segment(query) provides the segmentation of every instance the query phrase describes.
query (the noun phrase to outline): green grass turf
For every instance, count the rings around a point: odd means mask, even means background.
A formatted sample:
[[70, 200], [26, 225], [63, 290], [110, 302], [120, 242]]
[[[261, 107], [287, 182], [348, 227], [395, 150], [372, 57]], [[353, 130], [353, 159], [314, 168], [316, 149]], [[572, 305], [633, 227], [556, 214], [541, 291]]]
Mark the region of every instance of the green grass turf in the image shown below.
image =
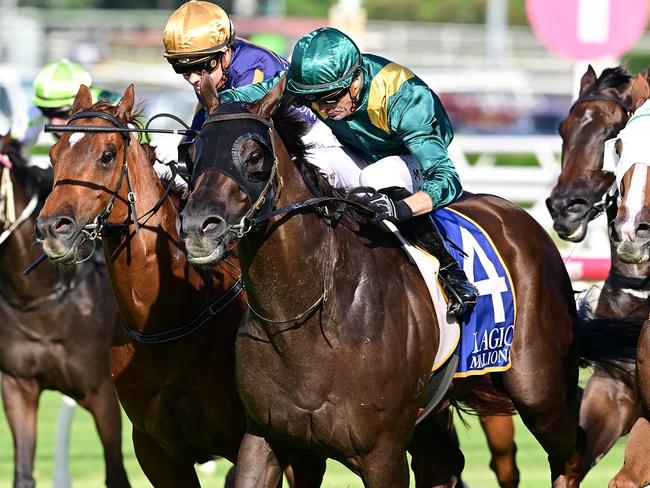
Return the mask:
[[[103, 486], [104, 470], [101, 448], [92, 419], [86, 411], [78, 407], [75, 412], [70, 444], [70, 465], [73, 477], [74, 488], [95, 488]], [[45, 392], [42, 398], [39, 413], [38, 439], [35, 475], [39, 488], [52, 487], [53, 454], [56, 423], [60, 405], [60, 394], [53, 392]], [[497, 486], [494, 476], [488, 468], [489, 455], [482, 431], [474, 418], [469, 417], [470, 430], [457, 423], [462, 447], [466, 457], [466, 468], [462, 476], [471, 488], [492, 488]], [[516, 441], [518, 446], [517, 460], [521, 473], [521, 488], [537, 488], [551, 485], [545, 454], [517, 417]], [[582, 486], [589, 488], [603, 487], [622, 465], [625, 439], [622, 439], [588, 476]], [[0, 419], [0, 487], [10, 486], [13, 470], [13, 448], [10, 434], [4, 415], [0, 414], [4, 418]], [[130, 437], [130, 426], [126, 417], [123, 431], [125, 463], [133, 488], [142, 488], [151, 486], [140, 469], [135, 458]], [[327, 488], [362, 487], [361, 481], [337, 463], [330, 461], [323, 486]], [[216, 463], [216, 471], [211, 474], [200, 474], [203, 488], [222, 488], [225, 474], [229, 468], [229, 463], [222, 460]]]

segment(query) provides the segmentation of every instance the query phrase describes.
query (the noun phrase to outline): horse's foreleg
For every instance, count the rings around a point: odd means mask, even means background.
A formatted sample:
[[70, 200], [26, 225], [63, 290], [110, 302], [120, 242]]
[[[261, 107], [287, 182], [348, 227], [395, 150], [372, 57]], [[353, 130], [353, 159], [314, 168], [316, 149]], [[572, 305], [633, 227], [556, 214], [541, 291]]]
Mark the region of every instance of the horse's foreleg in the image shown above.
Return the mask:
[[116, 394], [111, 379], [107, 375], [97, 392], [88, 395], [78, 402], [92, 414], [103, 447], [106, 469], [106, 486], [110, 488], [126, 488], [130, 486], [124, 466], [121, 447], [121, 414]]
[[454, 429], [450, 410], [446, 410], [434, 416], [432, 415], [422, 421], [416, 428], [408, 449], [412, 456], [412, 467], [417, 488], [450, 487], [457, 486], [464, 466], [464, 457], [459, 447], [459, 443]]
[[269, 443], [261, 434], [258, 429], [253, 430], [249, 428], [244, 437], [240, 446], [239, 452], [236, 465], [236, 488], [275, 488], [279, 485], [282, 475], [282, 468], [275, 453]]
[[610, 449], [620, 437], [629, 431], [639, 415], [636, 393], [622, 381], [597, 370], [586, 385], [580, 406], [580, 424], [587, 434], [585, 450], [582, 462], [582, 478]]
[[189, 457], [181, 460], [174, 458], [170, 458], [161, 446], [149, 435], [133, 428], [132, 436], [135, 453], [141, 468], [151, 483], [156, 488], [200, 488], [200, 484], [194, 466], [194, 460]]
[[500, 488], [515, 488], [519, 486], [520, 474], [516, 464], [516, 445], [514, 441], [514, 423], [512, 417], [508, 416], [480, 416], [481, 427], [483, 428], [491, 454], [490, 468], [495, 472]]
[[33, 473], [36, 436], [37, 409], [41, 388], [35, 380], [17, 378], [4, 373], [1, 378], [1, 386], [5, 413], [12, 432], [14, 444], [14, 488], [33, 488], [35, 484]]
[[644, 417], [640, 417], [632, 428], [626, 445], [624, 466], [609, 483], [609, 488], [635, 488], [647, 486], [650, 482], [650, 460], [647, 453], [650, 448], [650, 423]]
[[285, 474], [292, 488], [316, 488], [321, 486], [326, 467], [326, 459], [312, 452], [301, 452], [294, 454], [291, 458], [291, 465], [285, 470]]
[[386, 439], [379, 442], [371, 452], [360, 458], [352, 460], [349, 464], [355, 472], [360, 475], [366, 488], [407, 488], [409, 484], [409, 471], [405, 448], [400, 448], [399, 444], [391, 439]]

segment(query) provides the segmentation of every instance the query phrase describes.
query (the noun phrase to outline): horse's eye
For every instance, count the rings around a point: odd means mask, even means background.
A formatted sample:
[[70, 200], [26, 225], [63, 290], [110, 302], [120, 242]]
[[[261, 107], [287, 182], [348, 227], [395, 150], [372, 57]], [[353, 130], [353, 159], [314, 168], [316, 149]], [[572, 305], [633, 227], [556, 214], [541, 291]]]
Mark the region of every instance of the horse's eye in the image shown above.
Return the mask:
[[251, 152], [249, 156], [247, 157], [245, 162], [245, 166], [248, 171], [258, 171], [260, 166], [264, 163], [264, 155], [262, 151], [256, 150]]
[[101, 160], [102, 164], [109, 164], [114, 160], [115, 156], [115, 152], [111, 150], [107, 150], [102, 153]]

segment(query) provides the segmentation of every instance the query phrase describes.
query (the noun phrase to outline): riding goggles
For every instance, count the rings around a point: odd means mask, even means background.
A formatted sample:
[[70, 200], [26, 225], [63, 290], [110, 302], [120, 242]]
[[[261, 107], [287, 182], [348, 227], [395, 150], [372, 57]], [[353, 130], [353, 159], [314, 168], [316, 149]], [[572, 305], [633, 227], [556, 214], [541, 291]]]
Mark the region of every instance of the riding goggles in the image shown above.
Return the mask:
[[204, 71], [211, 73], [220, 65], [223, 53], [219, 53], [208, 58], [200, 58], [198, 61], [193, 58], [181, 58], [177, 59], [167, 58], [176, 73], [186, 75], [193, 73], [200, 73]]
[[348, 92], [350, 87], [346, 87], [326, 92], [305, 94], [299, 95], [304, 99], [310, 103], [320, 103], [329, 105], [338, 103]]
[[56, 118], [61, 119], [68, 119], [70, 116], [71, 107], [67, 107], [59, 108], [54, 108], [38, 107], [44, 117], [48, 119], [52, 119]]

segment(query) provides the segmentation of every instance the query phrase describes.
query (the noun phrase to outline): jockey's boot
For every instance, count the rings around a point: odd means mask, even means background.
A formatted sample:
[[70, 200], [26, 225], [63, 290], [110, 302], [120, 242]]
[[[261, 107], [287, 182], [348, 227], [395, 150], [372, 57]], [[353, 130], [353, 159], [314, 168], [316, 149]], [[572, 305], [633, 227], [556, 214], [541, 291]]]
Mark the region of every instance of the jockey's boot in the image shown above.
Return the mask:
[[424, 215], [413, 218], [406, 222], [405, 229], [416, 241], [420, 245], [439, 260], [440, 264], [439, 277], [449, 301], [447, 312], [460, 318], [475, 305], [478, 297], [478, 290], [469, 280], [454, 258], [446, 248], [443, 237], [428, 215]]

